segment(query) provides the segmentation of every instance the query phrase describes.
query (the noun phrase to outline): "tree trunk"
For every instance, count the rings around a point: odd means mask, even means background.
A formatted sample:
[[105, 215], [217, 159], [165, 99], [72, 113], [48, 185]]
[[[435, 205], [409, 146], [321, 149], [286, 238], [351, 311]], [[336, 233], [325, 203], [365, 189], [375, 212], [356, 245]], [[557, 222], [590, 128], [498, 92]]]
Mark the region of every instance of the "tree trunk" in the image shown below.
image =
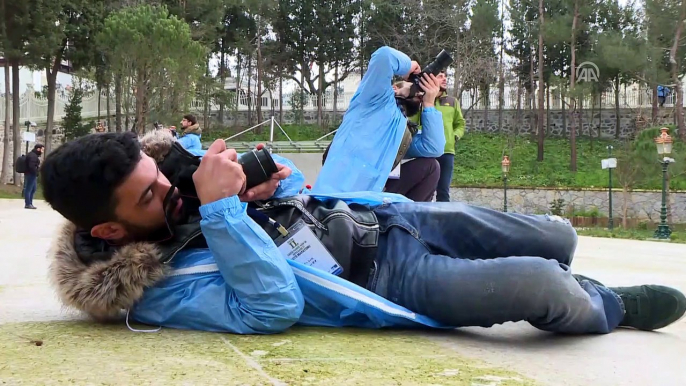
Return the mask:
[[545, 134], [549, 134], [550, 132], [550, 87], [546, 82], [545, 86], [546, 92], [546, 119], [545, 130]]
[[336, 62], [334, 71], [333, 98], [333, 116], [332, 123], [334, 127], [337, 126], [338, 116], [337, 101], [338, 103], [338, 63]]
[[[226, 81], [225, 66], [226, 62], [225, 57], [225, 36], [222, 36], [221, 40], [220, 55], [220, 63], [219, 72], [221, 83], [222, 92], [224, 90]], [[224, 124], [224, 101], [221, 97], [219, 105], [219, 120], [222, 126]]]
[[679, 61], [677, 58], [677, 53], [681, 37], [686, 21], [686, 1], [682, 1], [680, 16], [677, 21], [678, 22], [673, 45], [670, 51], [670, 59], [673, 81], [675, 84], [677, 99], [675, 108], [678, 133], [682, 141], [686, 141], [686, 128], [684, 124], [683, 97], [682, 82], [679, 78]]
[[621, 120], [619, 116], [619, 74], [615, 79], [615, 138], [619, 139], [621, 132], [620, 128]]
[[283, 123], [283, 78], [282, 74], [279, 74], [279, 121]]
[[319, 62], [319, 81], [317, 93], [317, 124], [319, 128], [322, 128], [323, 120], [323, 94], [324, 78], [324, 64]]
[[595, 92], [592, 92], [591, 97], [591, 117], [589, 127], [590, 148], [592, 151], [593, 147], [594, 137], [593, 131], [594, 133], [594, 123], [595, 105], [596, 97]]
[[122, 75], [116, 75], [115, 80], [115, 120], [116, 132], [122, 132], [122, 116], [121, 112], [122, 106]]
[[262, 19], [258, 18], [258, 25], [257, 48], [257, 64], [256, 62], [257, 70], [257, 96], [256, 101], [257, 119], [258, 123], [263, 122], [262, 111], [262, 67], [263, 67], [261, 51], [261, 20]]
[[5, 115], [4, 126], [3, 149], [2, 168], [0, 178], [0, 184], [8, 183], [8, 178], [10, 174], [10, 142], [11, 130], [10, 126], [11, 124], [10, 113], [11, 104], [10, 97], [11, 93], [9, 60], [5, 57], [4, 66], [5, 101]]
[[360, 80], [364, 75], [364, 55], [365, 53], [364, 47], [365, 28], [364, 30], [365, 25], [364, 3], [363, 1], [360, 1], [360, 45], [359, 56]]
[[565, 95], [563, 91], [561, 90], [560, 95], [561, 93], [561, 98], [562, 104], [561, 102], [562, 120], [562, 133], [563, 137], [566, 133], [567, 127], [567, 121], [565, 103]]
[[131, 78], [126, 76], [125, 81], [125, 88], [123, 101], [125, 121], [125, 126], [123, 131], [130, 131], [130, 112], [132, 92]]
[[487, 87], [484, 91], [485, 96], [484, 99], [484, 132], [488, 133], [489, 131], [489, 117], [490, 95], [490, 89]]
[[203, 107], [203, 130], [208, 133], [209, 127], [210, 93], [211, 82], [210, 63], [210, 57], [207, 57], [206, 66], [205, 80], [204, 84]]
[[658, 113], [659, 109], [658, 105], [658, 101], [657, 84], [655, 84], [652, 88], [652, 99], [651, 97], [652, 105], [652, 113], [651, 115], [652, 121], [651, 125], [657, 125], [658, 123]]
[[597, 137], [596, 135], [597, 140], [600, 140], [601, 136], [602, 126], [603, 103], [602, 96], [602, 92], [599, 97], [598, 104], [599, 104], [598, 109], [599, 115], [598, 119], [597, 132]]
[[241, 86], [241, 80], [240, 75], [241, 71], [241, 55], [239, 50], [237, 53], [236, 77], [235, 105], [234, 122], [234, 126], [238, 125], [238, 115], [242, 87]]
[[[247, 71], [248, 77], [247, 75], [248, 83], [248, 126], [252, 126], [252, 102], [253, 96], [251, 90], [252, 67], [252, 55], [248, 55], [248, 66]], [[261, 132], [261, 128], [257, 128], [257, 132]]]
[[[19, 60], [12, 60], [12, 112], [13, 150], [14, 161], [21, 153], [21, 135], [19, 122], [20, 118], [20, 113], [19, 76]], [[21, 179], [20, 174], [14, 173], [13, 183], [18, 186], [21, 185]]]
[[[571, 47], [571, 79], [570, 86], [573, 94], [575, 88], [576, 52], [576, 29], [579, 16], [578, 3], [579, 0], [575, 0], [575, 4], [572, 28]], [[572, 122], [570, 132], [570, 142], [571, 152], [570, 169], [573, 173], [577, 171], [577, 162], [576, 139], [576, 103], [574, 103], [574, 108], [572, 112]]]
[[47, 115], [46, 122], [44, 151], [43, 156], [47, 156], [52, 150], [52, 134], [54, 121], [55, 105], [56, 82], [57, 76], [62, 59], [62, 54], [57, 55], [52, 64], [52, 69], [46, 67], [46, 72], [48, 87], [48, 96]]
[[111, 89], [111, 83], [108, 83], [107, 86], [106, 111], [107, 109], [107, 126], [108, 132], [112, 132], [111, 117], [110, 103]]
[[517, 93], [516, 114], [516, 123], [513, 128], [513, 131], [515, 136], [519, 134], [519, 128], [522, 123], [521, 99], [522, 90], [522, 86], [520, 82], [518, 80]]
[[101, 107], [101, 87], [99, 84], [96, 86], [97, 98], [97, 116], [96, 123], [97, 121], [96, 127], [100, 124], [101, 118], [101, 113], [100, 115]]
[[543, 41], [544, 8], [544, 0], [539, 0], [539, 17], [540, 23], [538, 45], [538, 61], [539, 79], [538, 83], [539, 87], [538, 94], [538, 143], [537, 160], [540, 162], [544, 160], [544, 144], [545, 134], [543, 129], [544, 125], [543, 119], [543, 107], [544, 101], [543, 78], [544, 80], [543, 72], [544, 68]]
[[[304, 118], [305, 98], [305, 93], [304, 86], [300, 88], [300, 100], [299, 107], [300, 111], [298, 113], [299, 119], [299, 123], [301, 126], [304, 122]], [[304, 85], [304, 75], [302, 71], [301, 72], [301, 85]]]
[[141, 134], [145, 133], [146, 129], [147, 107], [147, 89], [148, 81], [147, 83], [148, 75], [143, 71], [138, 71], [138, 77], [136, 93], [136, 133]]

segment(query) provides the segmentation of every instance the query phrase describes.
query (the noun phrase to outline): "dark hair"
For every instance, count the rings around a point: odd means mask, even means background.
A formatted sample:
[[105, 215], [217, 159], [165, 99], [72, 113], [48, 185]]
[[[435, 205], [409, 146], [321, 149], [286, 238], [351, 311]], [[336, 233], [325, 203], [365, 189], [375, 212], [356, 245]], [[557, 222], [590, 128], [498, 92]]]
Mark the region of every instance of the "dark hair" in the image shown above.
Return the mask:
[[195, 125], [197, 123], [197, 119], [194, 115], [190, 114], [187, 114], [183, 116], [183, 118], [191, 122], [191, 124]]
[[40, 144], [35, 144], [33, 149], [36, 150], [40, 148], [44, 148], [44, 145]]
[[90, 134], [66, 143], [55, 150], [47, 156], [41, 169], [41, 180], [45, 199], [52, 208], [79, 227], [89, 229], [104, 222], [116, 220], [115, 209], [118, 203], [114, 195], [115, 189], [119, 187], [132, 172], [141, 159], [140, 143], [134, 132], [124, 132], [122, 133], [106, 133]]

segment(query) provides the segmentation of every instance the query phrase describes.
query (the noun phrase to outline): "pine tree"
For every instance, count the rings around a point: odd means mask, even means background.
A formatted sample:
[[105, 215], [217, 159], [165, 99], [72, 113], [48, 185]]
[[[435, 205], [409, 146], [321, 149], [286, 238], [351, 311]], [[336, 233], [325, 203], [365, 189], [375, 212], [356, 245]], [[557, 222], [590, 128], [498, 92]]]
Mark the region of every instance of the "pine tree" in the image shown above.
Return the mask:
[[68, 105], [65, 108], [65, 116], [63, 121], [65, 140], [71, 140], [88, 134], [90, 130], [87, 126], [83, 124], [81, 115], [82, 109], [81, 105], [83, 96], [83, 90], [75, 86], [71, 91]]

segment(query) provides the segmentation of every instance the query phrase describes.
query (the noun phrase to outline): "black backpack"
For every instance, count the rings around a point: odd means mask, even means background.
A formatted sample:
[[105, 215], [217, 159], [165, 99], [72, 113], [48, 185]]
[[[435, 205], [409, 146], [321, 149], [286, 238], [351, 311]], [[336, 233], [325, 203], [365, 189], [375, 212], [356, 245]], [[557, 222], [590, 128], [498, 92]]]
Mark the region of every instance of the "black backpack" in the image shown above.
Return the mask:
[[26, 155], [22, 155], [17, 158], [17, 159], [14, 165], [15, 171], [17, 173], [24, 174], [27, 170], [27, 164]]

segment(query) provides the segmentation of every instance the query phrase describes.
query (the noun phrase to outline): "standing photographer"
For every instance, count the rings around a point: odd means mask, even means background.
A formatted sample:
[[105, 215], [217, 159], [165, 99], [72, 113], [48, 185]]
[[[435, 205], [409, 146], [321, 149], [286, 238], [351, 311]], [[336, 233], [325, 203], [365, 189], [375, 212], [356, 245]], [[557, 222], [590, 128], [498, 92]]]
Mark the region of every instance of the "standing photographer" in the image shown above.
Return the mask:
[[[372, 56], [368, 68], [353, 98], [328, 152], [324, 165], [313, 188], [313, 193], [317, 194], [364, 191], [383, 191], [400, 151], [405, 158], [435, 158], [442, 155], [445, 144], [442, 115], [432, 104], [440, 88], [440, 81], [430, 74], [423, 74], [419, 82], [423, 96], [413, 90], [410, 82], [394, 89], [391, 83], [394, 76], [403, 76], [406, 80], [413, 74], [421, 74], [421, 69], [418, 63], [410, 60], [408, 56], [390, 47], [381, 47]], [[406, 147], [401, 147], [407, 128], [408, 116], [421, 112], [423, 125], [422, 130], [414, 135]], [[428, 104], [422, 106], [422, 98], [427, 95]]]
[[[459, 101], [455, 98], [447, 95], [447, 78], [444, 70], [436, 77], [440, 82], [440, 92], [435, 100], [434, 104], [438, 111], [441, 112], [443, 119], [444, 133], [446, 141], [444, 152], [437, 160], [440, 165], [440, 177], [437, 183], [436, 194], [436, 201], [441, 202], [450, 202], [450, 196], [449, 192], [453, 174], [456, 142], [464, 135], [465, 127], [465, 120], [462, 114]], [[409, 120], [416, 123], [421, 127], [422, 123], [419, 114], [409, 117]]]

